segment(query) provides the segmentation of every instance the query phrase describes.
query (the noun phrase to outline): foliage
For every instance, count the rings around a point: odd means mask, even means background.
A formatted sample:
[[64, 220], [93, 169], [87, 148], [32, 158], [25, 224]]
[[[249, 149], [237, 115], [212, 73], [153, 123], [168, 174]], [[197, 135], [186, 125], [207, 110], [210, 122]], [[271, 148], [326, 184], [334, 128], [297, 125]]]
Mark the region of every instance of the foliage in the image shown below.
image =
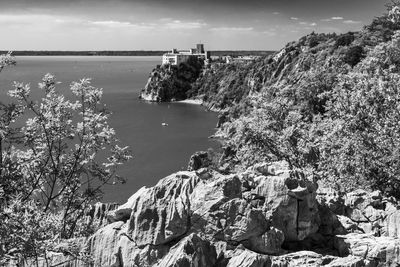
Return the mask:
[[353, 32], [349, 32], [349, 33], [344, 34], [338, 37], [335, 43], [335, 47], [345, 46], [349, 46], [355, 39], [354, 33]]
[[309, 47], [312, 48], [318, 45], [319, 43], [319, 41], [317, 35], [314, 33], [313, 32], [311, 38], [309, 38], [308, 43]]
[[[220, 104], [230, 107], [230, 116], [220, 130], [220, 135], [225, 136], [227, 145], [234, 150], [236, 163], [245, 168], [259, 161], [286, 160], [297, 173], [306, 173], [331, 185], [347, 191], [359, 188], [379, 189], [389, 195], [400, 198], [400, 154], [398, 150], [400, 146], [400, 103], [398, 87], [400, 80], [400, 41], [399, 24], [400, 4], [394, 3], [388, 7], [388, 13], [374, 20], [372, 24], [359, 33], [348, 33], [340, 36], [312, 34], [301, 38], [298, 42], [290, 43], [273, 57], [269, 57], [246, 67], [233, 66], [224, 66], [209, 74], [210, 78], [198, 89]], [[239, 86], [244, 94], [239, 101], [226, 102], [222, 99], [218, 100], [219, 95], [227, 96], [237, 89], [229, 86], [229, 79], [238, 79], [243, 71], [245, 77]], [[311, 43], [318, 43], [318, 46], [310, 47]]]
[[364, 51], [362, 47], [360, 46], [352, 46], [354, 47], [350, 47], [345, 54], [343, 59], [345, 63], [349, 64], [352, 68], [353, 67], [359, 63], [364, 56]]
[[[16, 100], [16, 104], [5, 105], [2, 113], [0, 170], [2, 178], [0, 182], [0, 191], [5, 192], [1, 203], [0, 218], [2, 222], [0, 236], [2, 243], [0, 253], [20, 257], [36, 257], [46, 252], [51, 246], [52, 239], [77, 237], [85, 234], [87, 229], [83, 217], [90, 204], [100, 199], [102, 194], [101, 189], [103, 185], [112, 183], [123, 179], [117, 175], [117, 168], [131, 157], [126, 147], [120, 147], [114, 131], [108, 124], [110, 113], [105, 110], [101, 104], [102, 90], [91, 86], [90, 79], [83, 79], [72, 84], [70, 88], [75, 99], [71, 101], [56, 91], [57, 82], [53, 75], [46, 74], [39, 86], [44, 95], [40, 102], [31, 99], [29, 84], [14, 82], [14, 89], [9, 91], [9, 95]], [[18, 129], [14, 125], [27, 118], [26, 122], [22, 128]]]
[[340, 77], [339, 85], [335, 88], [331, 102], [328, 106], [329, 116], [325, 121], [326, 133], [321, 140], [322, 162], [321, 169], [326, 177], [335, 177], [341, 186], [348, 188], [369, 187], [375, 189], [380, 189], [391, 195], [400, 197], [400, 182], [398, 178], [400, 173], [400, 154], [397, 148], [400, 146], [400, 129], [399, 125], [400, 117], [400, 96], [398, 88], [400, 78], [399, 74], [377, 75], [373, 76], [357, 72]]

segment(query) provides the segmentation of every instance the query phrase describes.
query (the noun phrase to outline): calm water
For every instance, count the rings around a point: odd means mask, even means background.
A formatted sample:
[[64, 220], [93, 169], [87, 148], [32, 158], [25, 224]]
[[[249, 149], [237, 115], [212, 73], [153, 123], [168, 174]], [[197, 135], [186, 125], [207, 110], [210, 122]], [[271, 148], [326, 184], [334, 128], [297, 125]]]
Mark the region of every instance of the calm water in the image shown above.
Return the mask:
[[[121, 174], [127, 178], [127, 184], [106, 187], [103, 201], [112, 201], [123, 202], [138, 189], [144, 185], [149, 186], [153, 185], [161, 178], [183, 168], [186, 168], [190, 155], [197, 151], [217, 147], [217, 143], [207, 138], [213, 134], [217, 118], [215, 113], [207, 112], [200, 106], [178, 103], [149, 104], [139, 101], [138, 96], [139, 91], [144, 87], [151, 69], [160, 62], [160, 57], [17, 57], [17, 66], [3, 70], [0, 75], [0, 99], [6, 100], [6, 93], [11, 87], [13, 81], [30, 82], [32, 94], [38, 94], [37, 84], [48, 71], [55, 75], [61, 83], [58, 88], [67, 93], [69, 84], [84, 77], [90, 77], [94, 86], [104, 88], [104, 102], [113, 113], [111, 120], [111, 124], [116, 130], [119, 139], [126, 145], [130, 146], [134, 155], [134, 159], [121, 168]], [[161, 122], [167, 122], [169, 127], [162, 127]]]

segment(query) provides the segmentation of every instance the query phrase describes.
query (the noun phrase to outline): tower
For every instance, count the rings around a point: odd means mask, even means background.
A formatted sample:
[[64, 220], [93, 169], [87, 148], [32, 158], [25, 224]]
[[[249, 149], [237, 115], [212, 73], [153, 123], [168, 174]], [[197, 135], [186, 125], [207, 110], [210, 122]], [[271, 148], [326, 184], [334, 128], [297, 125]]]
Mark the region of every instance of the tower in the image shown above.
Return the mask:
[[203, 54], [205, 52], [204, 48], [204, 44], [198, 44], [196, 45], [197, 53]]

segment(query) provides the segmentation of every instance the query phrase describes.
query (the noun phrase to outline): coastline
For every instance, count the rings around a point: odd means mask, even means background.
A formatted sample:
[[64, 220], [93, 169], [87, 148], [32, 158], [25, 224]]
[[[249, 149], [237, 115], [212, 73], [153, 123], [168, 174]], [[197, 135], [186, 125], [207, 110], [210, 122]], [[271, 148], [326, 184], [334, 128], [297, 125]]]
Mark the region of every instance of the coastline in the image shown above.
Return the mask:
[[192, 105], [201, 105], [203, 104], [203, 100], [197, 99], [186, 99], [185, 100], [175, 101], [177, 103], [194, 104]]

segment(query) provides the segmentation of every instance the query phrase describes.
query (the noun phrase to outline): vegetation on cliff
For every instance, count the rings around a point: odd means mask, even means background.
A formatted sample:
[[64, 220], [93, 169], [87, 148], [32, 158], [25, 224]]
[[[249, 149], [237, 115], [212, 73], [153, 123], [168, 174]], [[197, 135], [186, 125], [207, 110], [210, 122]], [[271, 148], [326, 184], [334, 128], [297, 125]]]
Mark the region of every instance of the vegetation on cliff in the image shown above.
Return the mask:
[[202, 94], [208, 106], [219, 109], [229, 109], [229, 119], [220, 130], [220, 135], [224, 136], [230, 149], [236, 152], [235, 161], [245, 167], [260, 161], [286, 160], [299, 175], [306, 173], [312, 175], [346, 191], [352, 190], [362, 187], [381, 190], [390, 195], [400, 197], [399, 162], [400, 128], [398, 123], [400, 116], [400, 101], [398, 92], [400, 59], [400, 34], [399, 5], [395, 3], [388, 7], [388, 13], [377, 18], [360, 32], [351, 32], [344, 34], [319, 34], [313, 33], [287, 45], [278, 53], [248, 64], [236, 64], [216, 65], [204, 71], [193, 87], [191, 95]]

